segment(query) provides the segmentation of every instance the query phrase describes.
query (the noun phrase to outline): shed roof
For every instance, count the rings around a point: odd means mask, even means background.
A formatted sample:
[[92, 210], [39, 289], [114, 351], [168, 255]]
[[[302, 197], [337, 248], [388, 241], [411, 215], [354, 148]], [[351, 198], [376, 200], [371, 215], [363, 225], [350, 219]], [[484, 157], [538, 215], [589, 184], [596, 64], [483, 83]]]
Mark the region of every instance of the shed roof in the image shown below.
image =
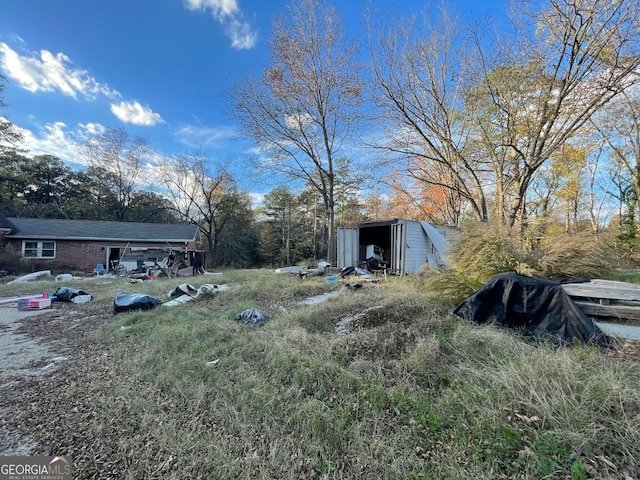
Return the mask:
[[396, 224], [402, 219], [393, 218], [391, 219], [386, 219], [366, 221], [362, 222], [358, 224], [358, 228], [366, 228], [373, 227], [388, 226]]
[[190, 242], [196, 240], [199, 228], [197, 225], [125, 222], [84, 220], [49, 219], [12, 217], [8, 219], [16, 229], [5, 238], [61, 240], [106, 241], [161, 242]]

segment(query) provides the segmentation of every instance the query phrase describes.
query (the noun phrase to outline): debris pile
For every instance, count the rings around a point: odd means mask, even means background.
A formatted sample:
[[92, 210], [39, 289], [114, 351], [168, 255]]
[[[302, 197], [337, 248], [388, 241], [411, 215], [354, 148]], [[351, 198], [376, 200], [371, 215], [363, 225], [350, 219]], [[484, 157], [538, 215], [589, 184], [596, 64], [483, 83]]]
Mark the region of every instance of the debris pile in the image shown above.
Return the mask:
[[271, 319], [271, 316], [266, 312], [262, 310], [255, 308], [251, 308], [245, 310], [234, 317], [235, 321], [243, 323], [245, 325], [256, 325], [264, 323]]
[[178, 306], [198, 298], [201, 296], [228, 290], [229, 288], [227, 285], [205, 284], [197, 288], [192, 285], [184, 283], [180, 285], [169, 292], [168, 297], [173, 299], [163, 304], [163, 306], [170, 307]]

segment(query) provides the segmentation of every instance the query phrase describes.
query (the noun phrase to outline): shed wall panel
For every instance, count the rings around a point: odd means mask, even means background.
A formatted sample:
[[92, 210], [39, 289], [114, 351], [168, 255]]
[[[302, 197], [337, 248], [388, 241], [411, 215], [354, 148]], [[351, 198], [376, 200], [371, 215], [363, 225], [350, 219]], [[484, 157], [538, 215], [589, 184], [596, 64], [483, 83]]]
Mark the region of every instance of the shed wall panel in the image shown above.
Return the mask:
[[433, 247], [419, 222], [411, 221], [405, 221], [406, 234], [405, 248], [405, 274], [417, 273], [423, 265], [428, 262], [428, 254], [431, 253]]
[[341, 269], [347, 267], [358, 267], [359, 248], [358, 233], [358, 228], [348, 228], [343, 227], [338, 228], [337, 243], [338, 248], [337, 255], [337, 267]]

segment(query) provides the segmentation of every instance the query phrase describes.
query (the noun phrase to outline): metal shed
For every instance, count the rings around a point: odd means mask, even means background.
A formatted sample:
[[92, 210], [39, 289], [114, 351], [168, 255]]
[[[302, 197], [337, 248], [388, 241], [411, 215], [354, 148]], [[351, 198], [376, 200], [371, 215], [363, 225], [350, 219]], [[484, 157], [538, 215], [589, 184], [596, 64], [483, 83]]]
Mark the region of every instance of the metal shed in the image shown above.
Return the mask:
[[446, 265], [446, 255], [452, 240], [454, 236], [447, 234], [447, 228], [432, 225], [427, 222], [399, 219], [381, 220], [364, 222], [353, 228], [339, 228], [337, 238], [337, 267], [342, 268], [352, 266], [366, 268], [368, 259], [374, 258], [382, 267], [401, 275], [415, 273], [425, 264], [429, 264], [441, 266]]

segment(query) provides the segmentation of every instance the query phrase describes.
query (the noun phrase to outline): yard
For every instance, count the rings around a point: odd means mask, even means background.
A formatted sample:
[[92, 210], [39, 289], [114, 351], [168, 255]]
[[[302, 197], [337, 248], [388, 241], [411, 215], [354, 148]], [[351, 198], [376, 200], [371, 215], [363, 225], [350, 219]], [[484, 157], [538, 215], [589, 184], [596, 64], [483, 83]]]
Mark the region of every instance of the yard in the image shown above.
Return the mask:
[[[75, 478], [218, 478], [255, 479], [348, 478], [352, 479], [427, 478], [567, 478], [640, 479], [640, 357], [636, 343], [627, 342], [610, 352], [579, 344], [571, 348], [525, 342], [516, 332], [454, 320], [450, 314], [455, 305], [429, 296], [418, 276], [382, 279], [353, 288], [328, 286], [323, 277], [304, 279], [263, 270], [249, 270], [179, 279], [164, 279], [130, 284], [127, 278], [76, 279], [63, 285], [90, 293], [94, 299], [87, 303], [58, 302], [38, 315], [26, 316], [1, 330], [23, 335], [24, 346], [37, 354], [28, 365], [16, 365], [4, 354], [0, 372], [0, 444], [3, 455], [71, 455]], [[168, 292], [184, 281], [196, 287], [206, 284], [228, 285], [229, 289], [174, 307], [159, 306], [150, 311], [113, 313], [114, 296], [122, 291], [151, 295], [166, 301]], [[53, 291], [62, 284], [41, 281], [0, 286], [0, 298]], [[249, 307], [267, 311], [272, 319], [257, 326], [235, 321], [235, 316]], [[329, 292], [335, 293], [326, 302], [303, 304], [305, 298]]]

